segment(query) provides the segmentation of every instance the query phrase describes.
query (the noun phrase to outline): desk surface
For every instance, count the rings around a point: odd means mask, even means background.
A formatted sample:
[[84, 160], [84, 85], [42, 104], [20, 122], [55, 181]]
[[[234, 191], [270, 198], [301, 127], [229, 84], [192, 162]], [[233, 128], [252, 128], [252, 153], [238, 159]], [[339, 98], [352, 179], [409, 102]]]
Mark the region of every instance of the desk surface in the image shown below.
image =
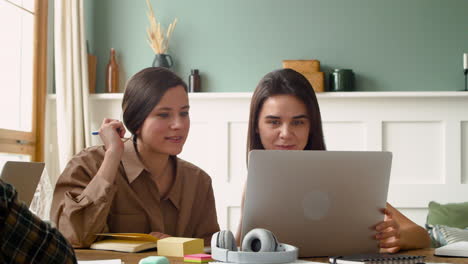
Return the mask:
[[[145, 252], [143, 253], [125, 253], [109, 251], [105, 251], [84, 249], [77, 249], [75, 250], [78, 260], [94, 260], [117, 259], [121, 259], [126, 264], [138, 264], [139, 260], [145, 257], [157, 255], [156, 251]], [[437, 257], [433, 255], [435, 249], [422, 249], [420, 250], [402, 251], [401, 254], [414, 255], [420, 255], [426, 257], [426, 262], [445, 263], [451, 263], [464, 264], [468, 263], [468, 258], [447, 258]], [[328, 263], [328, 258], [310, 258], [305, 260]], [[180, 264], [184, 263], [182, 258], [170, 258], [171, 264]]]

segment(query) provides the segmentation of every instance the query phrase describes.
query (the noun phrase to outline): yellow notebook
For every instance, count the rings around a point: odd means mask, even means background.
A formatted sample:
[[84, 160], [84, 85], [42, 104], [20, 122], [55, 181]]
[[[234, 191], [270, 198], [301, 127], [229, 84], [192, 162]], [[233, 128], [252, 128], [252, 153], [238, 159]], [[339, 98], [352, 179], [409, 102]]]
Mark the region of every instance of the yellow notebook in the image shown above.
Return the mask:
[[131, 252], [129, 253], [137, 252], [157, 247], [158, 238], [155, 237], [148, 234], [134, 233], [101, 233], [95, 235], [104, 237], [104, 239], [93, 243], [90, 247], [91, 249], [104, 250], [108, 250], [126, 252]]

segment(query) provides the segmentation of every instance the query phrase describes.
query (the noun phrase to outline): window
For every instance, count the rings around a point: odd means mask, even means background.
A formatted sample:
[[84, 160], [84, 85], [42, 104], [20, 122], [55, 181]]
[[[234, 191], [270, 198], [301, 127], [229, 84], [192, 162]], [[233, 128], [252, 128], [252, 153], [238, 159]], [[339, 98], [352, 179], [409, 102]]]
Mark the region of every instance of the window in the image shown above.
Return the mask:
[[47, 28], [47, 0], [0, 0], [0, 41], [1, 45], [0, 52], [0, 156], [0, 168], [6, 160], [43, 161], [43, 143], [45, 108], [46, 74]]

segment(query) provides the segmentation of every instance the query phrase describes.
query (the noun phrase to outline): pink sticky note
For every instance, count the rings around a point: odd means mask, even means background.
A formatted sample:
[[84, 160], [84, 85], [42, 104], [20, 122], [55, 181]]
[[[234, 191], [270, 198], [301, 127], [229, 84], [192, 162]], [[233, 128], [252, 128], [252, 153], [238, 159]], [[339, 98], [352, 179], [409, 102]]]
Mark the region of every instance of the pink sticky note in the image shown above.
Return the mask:
[[211, 259], [211, 255], [207, 254], [192, 254], [190, 255], [186, 255], [185, 254], [184, 259], [197, 260], [209, 260]]

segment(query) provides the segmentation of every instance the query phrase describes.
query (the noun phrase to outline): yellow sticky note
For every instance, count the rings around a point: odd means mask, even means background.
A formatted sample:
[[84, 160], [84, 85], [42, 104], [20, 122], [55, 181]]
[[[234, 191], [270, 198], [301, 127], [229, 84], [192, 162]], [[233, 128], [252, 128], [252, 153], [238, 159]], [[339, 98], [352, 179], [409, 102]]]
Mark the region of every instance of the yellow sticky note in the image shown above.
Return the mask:
[[194, 238], [172, 237], [162, 239], [158, 240], [157, 245], [157, 251], [159, 256], [182, 257], [186, 255], [204, 253], [204, 240], [202, 239]]

